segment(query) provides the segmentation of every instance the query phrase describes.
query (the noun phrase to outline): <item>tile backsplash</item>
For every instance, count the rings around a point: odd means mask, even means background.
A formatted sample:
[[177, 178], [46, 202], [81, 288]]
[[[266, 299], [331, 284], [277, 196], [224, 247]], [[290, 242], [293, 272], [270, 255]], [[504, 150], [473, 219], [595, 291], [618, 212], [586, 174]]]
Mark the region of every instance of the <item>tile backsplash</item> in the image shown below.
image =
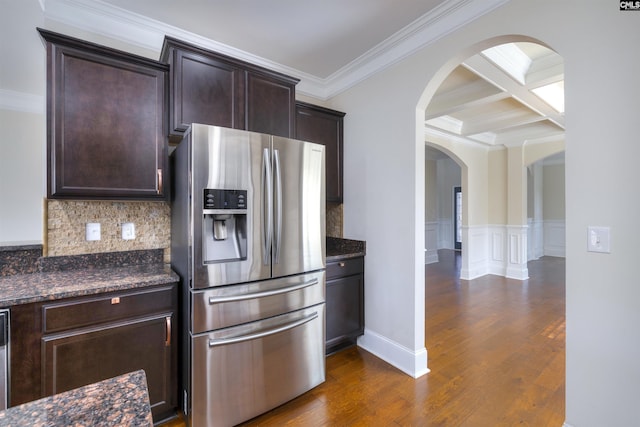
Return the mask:
[[326, 203], [326, 235], [333, 237], [343, 237], [343, 204]]
[[[52, 200], [46, 200], [46, 237], [44, 241], [43, 255], [49, 257], [138, 250], [164, 249], [164, 262], [170, 263], [170, 251], [171, 223], [169, 202], [132, 202]], [[341, 204], [326, 203], [326, 236], [342, 237], [343, 223], [343, 212]], [[101, 239], [97, 241], [87, 241], [85, 237], [86, 223], [101, 223]], [[133, 223], [135, 227], [135, 240], [122, 240], [122, 223]]]
[[[166, 202], [135, 202], [47, 200], [46, 237], [43, 251], [45, 256], [60, 256], [149, 249], [164, 249], [164, 262], [170, 262], [170, 205]], [[101, 239], [97, 241], [86, 241], [85, 236], [85, 223], [100, 223]], [[122, 223], [133, 223], [135, 227], [135, 240], [122, 240]]]

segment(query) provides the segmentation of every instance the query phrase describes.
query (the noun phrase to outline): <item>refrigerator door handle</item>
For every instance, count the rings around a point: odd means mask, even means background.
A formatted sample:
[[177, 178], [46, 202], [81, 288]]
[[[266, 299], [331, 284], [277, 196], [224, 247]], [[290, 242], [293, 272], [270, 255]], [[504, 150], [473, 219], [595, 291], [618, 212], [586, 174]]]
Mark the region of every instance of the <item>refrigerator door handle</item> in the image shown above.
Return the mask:
[[261, 338], [283, 332], [297, 327], [318, 318], [318, 312], [313, 312], [313, 313], [303, 318], [287, 324], [253, 334], [237, 336], [237, 337], [218, 339], [210, 339], [208, 344], [210, 348], [213, 347], [237, 343], [248, 341]]
[[262, 236], [262, 245], [263, 265], [270, 265], [270, 250], [273, 234], [273, 200], [272, 181], [273, 183], [269, 148], [264, 148], [262, 162], [262, 172], [263, 204], [263, 213]]
[[276, 216], [274, 242], [274, 265], [279, 263], [282, 232], [282, 203], [282, 176], [279, 152], [279, 149], [274, 149], [274, 164], [275, 182]]
[[265, 297], [287, 293], [306, 288], [318, 284], [318, 279], [314, 279], [282, 288], [258, 292], [232, 296], [209, 297], [209, 304], [232, 302]]

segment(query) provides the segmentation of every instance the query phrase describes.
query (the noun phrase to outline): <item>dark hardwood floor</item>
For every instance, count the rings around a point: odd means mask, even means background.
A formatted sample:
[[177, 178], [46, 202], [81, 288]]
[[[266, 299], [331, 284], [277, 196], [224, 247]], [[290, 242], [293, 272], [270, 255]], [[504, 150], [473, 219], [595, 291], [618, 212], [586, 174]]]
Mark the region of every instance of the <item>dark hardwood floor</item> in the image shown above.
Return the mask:
[[[327, 379], [325, 383], [300, 397], [242, 425], [244, 426], [414, 426], [562, 426], [564, 418], [565, 326], [565, 259], [546, 257], [529, 263], [530, 279], [524, 282], [490, 275], [471, 281], [459, 280], [459, 255], [452, 251], [440, 251], [440, 262], [426, 267], [426, 343], [430, 373], [418, 379], [414, 379], [356, 346], [327, 357]], [[185, 425], [179, 419], [170, 426]]]

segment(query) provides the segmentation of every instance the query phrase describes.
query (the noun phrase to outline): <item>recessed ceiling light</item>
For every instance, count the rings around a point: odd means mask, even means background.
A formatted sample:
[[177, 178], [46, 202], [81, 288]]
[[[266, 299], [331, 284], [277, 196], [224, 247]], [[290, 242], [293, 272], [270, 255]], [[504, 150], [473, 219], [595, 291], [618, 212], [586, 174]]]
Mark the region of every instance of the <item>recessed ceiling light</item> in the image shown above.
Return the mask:
[[557, 111], [564, 114], [564, 81], [559, 81], [554, 83], [539, 87], [531, 90], [535, 94]]

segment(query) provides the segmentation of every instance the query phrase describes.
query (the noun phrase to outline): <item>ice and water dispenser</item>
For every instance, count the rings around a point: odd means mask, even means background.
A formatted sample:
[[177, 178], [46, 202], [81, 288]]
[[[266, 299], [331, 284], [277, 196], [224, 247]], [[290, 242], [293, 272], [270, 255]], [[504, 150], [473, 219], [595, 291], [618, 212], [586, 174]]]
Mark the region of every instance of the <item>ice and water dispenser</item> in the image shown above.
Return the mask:
[[207, 264], [247, 259], [247, 190], [204, 189], [203, 212], [203, 262]]

